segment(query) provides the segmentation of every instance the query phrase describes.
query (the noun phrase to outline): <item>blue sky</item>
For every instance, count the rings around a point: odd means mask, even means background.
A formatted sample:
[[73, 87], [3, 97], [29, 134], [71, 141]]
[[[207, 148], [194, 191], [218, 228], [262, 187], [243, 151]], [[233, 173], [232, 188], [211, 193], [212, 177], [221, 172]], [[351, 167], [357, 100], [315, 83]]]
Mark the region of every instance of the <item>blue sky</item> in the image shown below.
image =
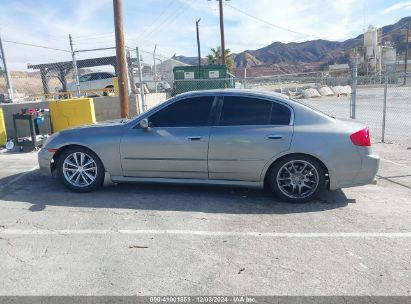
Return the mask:
[[[225, 6], [225, 19], [226, 45], [234, 52], [263, 47], [275, 41], [289, 42], [310, 40], [321, 38], [332, 40], [342, 40], [359, 35], [370, 24], [380, 26], [393, 23], [406, 16], [411, 15], [411, 1], [375, 0], [253, 0], [230, 0]], [[76, 49], [114, 46], [112, 0], [0, 0], [0, 23], [3, 39], [43, 45], [57, 48], [68, 49], [68, 33], [73, 35]], [[216, 0], [152, 0], [148, 1], [132, 0], [123, 0], [124, 27], [127, 45], [133, 48], [137, 45], [146, 50], [152, 50], [156, 43], [158, 52], [167, 56], [178, 54], [196, 56], [195, 21], [201, 17], [200, 30], [203, 57], [207, 54], [210, 48], [219, 45], [220, 38], [219, 33], [218, 4]], [[8, 60], [12, 69], [23, 69], [27, 64], [70, 59], [70, 53], [41, 49], [5, 43]], [[274, 25], [292, 30], [288, 31], [280, 29]]]

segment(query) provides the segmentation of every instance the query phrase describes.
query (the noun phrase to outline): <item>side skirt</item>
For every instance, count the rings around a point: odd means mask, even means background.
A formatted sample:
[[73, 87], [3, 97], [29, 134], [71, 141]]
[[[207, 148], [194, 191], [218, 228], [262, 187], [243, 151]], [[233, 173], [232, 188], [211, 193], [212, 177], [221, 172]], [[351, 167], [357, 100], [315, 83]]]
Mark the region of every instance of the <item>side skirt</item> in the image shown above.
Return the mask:
[[126, 183], [130, 182], [145, 183], [157, 183], [180, 184], [203, 185], [214, 185], [229, 186], [233, 186], [253, 188], [263, 188], [263, 183], [258, 182], [246, 181], [221, 180], [200, 179], [166, 178], [153, 178], [135, 177], [115, 176], [111, 176], [111, 180], [116, 183]]

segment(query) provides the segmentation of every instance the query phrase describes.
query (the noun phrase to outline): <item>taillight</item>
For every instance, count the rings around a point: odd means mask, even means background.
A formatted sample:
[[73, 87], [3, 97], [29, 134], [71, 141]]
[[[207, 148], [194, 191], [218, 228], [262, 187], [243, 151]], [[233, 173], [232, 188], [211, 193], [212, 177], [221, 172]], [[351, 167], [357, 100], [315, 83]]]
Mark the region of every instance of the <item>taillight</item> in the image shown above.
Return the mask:
[[369, 131], [368, 127], [365, 128], [360, 130], [354, 133], [350, 136], [351, 140], [352, 141], [354, 145], [361, 146], [371, 146]]

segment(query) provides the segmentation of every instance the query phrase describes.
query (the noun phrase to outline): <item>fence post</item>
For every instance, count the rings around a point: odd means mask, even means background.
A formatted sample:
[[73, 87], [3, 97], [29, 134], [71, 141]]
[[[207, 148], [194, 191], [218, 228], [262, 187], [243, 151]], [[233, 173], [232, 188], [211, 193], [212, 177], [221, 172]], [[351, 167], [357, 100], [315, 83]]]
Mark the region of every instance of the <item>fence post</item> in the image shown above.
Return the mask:
[[388, 78], [388, 75], [386, 72], [385, 76], [384, 91], [383, 112], [382, 127], [382, 133], [381, 142], [383, 143], [385, 142], [385, 138], [386, 120], [386, 116], [387, 98]]
[[76, 87], [76, 93], [77, 97], [80, 97], [81, 93], [80, 91], [80, 87], [78, 71], [77, 67], [76, 56], [75, 52], [73, 48], [72, 37], [70, 33], [69, 35], [69, 39], [72, 56], [73, 69], [74, 71]]
[[353, 59], [352, 72], [352, 84], [351, 103], [351, 117], [352, 119], [356, 119], [356, 98], [357, 80], [357, 57], [354, 57]]
[[136, 51], [137, 61], [139, 72], [139, 83], [141, 100], [142, 108], [142, 112], [146, 111], [145, 97], [144, 92], [144, 88], [143, 73], [141, 63], [141, 59], [139, 49], [139, 47], [136, 47]]
[[7, 67], [7, 63], [6, 61], [4, 49], [3, 47], [1, 35], [0, 36], [0, 58], [2, 61], [6, 78], [8, 93], [8, 99], [11, 100], [12, 103], [14, 98], [14, 93], [10, 73]]

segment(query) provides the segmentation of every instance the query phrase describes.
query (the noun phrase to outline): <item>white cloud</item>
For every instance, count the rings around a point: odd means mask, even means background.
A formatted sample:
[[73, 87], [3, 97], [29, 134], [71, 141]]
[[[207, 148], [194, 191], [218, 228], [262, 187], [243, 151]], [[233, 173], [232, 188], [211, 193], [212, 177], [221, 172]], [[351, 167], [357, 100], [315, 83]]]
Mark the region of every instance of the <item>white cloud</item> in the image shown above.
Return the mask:
[[[234, 52], [240, 52], [244, 50], [261, 48], [276, 41], [287, 42], [311, 40], [321, 38], [331, 40], [343, 40], [356, 36], [362, 32], [363, 22], [360, 0], [284, 0], [280, 1], [266, 0], [233, 0], [224, 5], [226, 46]], [[76, 0], [60, 2], [49, 0], [38, 0], [34, 6], [32, 2], [4, 0], [0, 13], [0, 21], [3, 28], [3, 37], [7, 39], [45, 45], [60, 48], [69, 49], [68, 34], [74, 35], [75, 49], [114, 46], [112, 0]], [[153, 50], [156, 43], [158, 52], [170, 56], [177, 54], [196, 56], [196, 44], [195, 21], [201, 17], [200, 32], [202, 55], [206, 55], [210, 48], [218, 46], [220, 42], [218, 2], [205, 0], [150, 0], [150, 4], [141, 1], [125, 0], [123, 4], [124, 25], [127, 45], [133, 48], [137, 45], [146, 50]], [[70, 60], [70, 54], [60, 52], [6, 44], [6, 52], [11, 69], [24, 68], [27, 63], [37, 63]], [[383, 10], [388, 12], [385, 16], [380, 15], [381, 5], [372, 6], [367, 10], [370, 20], [383, 25], [395, 22], [402, 16], [398, 14], [387, 14], [391, 12], [399, 13], [401, 9], [411, 6], [411, 1], [398, 3]], [[103, 53], [83, 53], [81, 56], [103, 56]], [[267, 23], [290, 29], [295, 32], [282, 30]], [[256, 18], [248, 16], [238, 10], [243, 11]], [[91, 37], [77, 38], [90, 35]]]
[[380, 14], [385, 15], [393, 12], [396, 11], [403, 9], [411, 9], [411, 1], [407, 1], [403, 2], [400, 2], [390, 6], [384, 9], [380, 12]]

